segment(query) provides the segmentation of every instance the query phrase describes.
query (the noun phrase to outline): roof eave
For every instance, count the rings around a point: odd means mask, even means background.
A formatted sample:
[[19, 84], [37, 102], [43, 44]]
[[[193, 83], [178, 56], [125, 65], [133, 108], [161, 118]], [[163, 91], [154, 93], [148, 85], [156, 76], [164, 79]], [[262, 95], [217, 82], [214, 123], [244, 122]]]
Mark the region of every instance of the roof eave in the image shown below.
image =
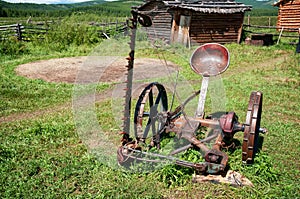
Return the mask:
[[213, 5], [209, 6], [209, 5], [193, 7], [189, 6], [182, 5], [178, 6], [171, 6], [170, 9], [185, 9], [194, 11], [198, 12], [209, 13], [229, 14], [238, 13], [249, 11], [251, 11], [252, 7], [253, 6], [245, 6], [247, 5], [241, 6], [219, 6]]

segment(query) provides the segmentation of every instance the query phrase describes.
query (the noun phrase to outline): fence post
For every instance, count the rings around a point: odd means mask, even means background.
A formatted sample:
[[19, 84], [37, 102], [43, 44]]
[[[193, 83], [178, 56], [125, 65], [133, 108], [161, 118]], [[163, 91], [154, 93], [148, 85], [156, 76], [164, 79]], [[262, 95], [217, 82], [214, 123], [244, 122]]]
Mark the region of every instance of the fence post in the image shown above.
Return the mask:
[[248, 31], [250, 27], [250, 15], [248, 15]]
[[21, 26], [23, 25], [18, 23], [16, 29], [17, 39], [20, 41], [22, 41], [22, 33]]

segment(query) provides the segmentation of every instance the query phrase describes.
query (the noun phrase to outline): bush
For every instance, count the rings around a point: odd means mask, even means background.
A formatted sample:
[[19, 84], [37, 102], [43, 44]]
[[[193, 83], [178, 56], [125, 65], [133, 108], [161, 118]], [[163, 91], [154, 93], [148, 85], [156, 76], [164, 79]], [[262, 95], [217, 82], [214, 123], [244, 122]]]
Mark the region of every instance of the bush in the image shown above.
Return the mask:
[[52, 25], [51, 29], [46, 36], [44, 41], [44, 45], [46, 45], [50, 48], [54, 50], [61, 51], [66, 50], [71, 46], [92, 45], [102, 41], [102, 39], [96, 29], [97, 28], [91, 26], [86, 23], [80, 23], [71, 16], [71, 17], [67, 18], [59, 23]]
[[26, 47], [25, 43], [21, 41], [18, 41], [16, 37], [9, 37], [8, 39], [4, 40], [3, 39], [0, 43], [1, 48], [0, 49], [0, 54], [3, 55], [18, 55], [26, 53], [28, 53], [28, 49]]

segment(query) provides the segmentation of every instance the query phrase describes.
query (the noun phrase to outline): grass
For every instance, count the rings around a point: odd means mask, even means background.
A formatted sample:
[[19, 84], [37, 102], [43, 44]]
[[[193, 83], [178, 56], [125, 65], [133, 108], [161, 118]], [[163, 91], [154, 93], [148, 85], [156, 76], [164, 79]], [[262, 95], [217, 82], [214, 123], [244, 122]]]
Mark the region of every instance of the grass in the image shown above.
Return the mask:
[[[0, 187], [1, 198], [9, 198], [13, 197], [28, 198], [78, 197], [87, 198], [92, 197], [105, 198], [113, 196], [118, 196], [121, 198], [132, 196], [133, 197], [138, 196], [146, 190], [148, 185], [155, 185], [147, 176], [129, 175], [120, 171], [115, 171], [105, 166], [96, 160], [97, 159], [86, 152], [86, 147], [81, 142], [75, 130], [72, 118], [72, 114], [69, 112], [59, 114], [54, 116], [36, 120], [4, 125], [1, 126], [1, 171], [1, 189]], [[155, 192], [155, 188], [150, 192], [144, 194], [150, 196]], [[139, 183], [141, 185], [136, 187], [135, 183]], [[149, 183], [143, 185], [144, 180]]]
[[[63, 103], [71, 99], [72, 89], [72, 85], [62, 83], [58, 84], [50, 83], [40, 80], [36, 80], [28, 79], [16, 75], [14, 69], [20, 64], [26, 63], [37, 60], [42, 59], [48, 59], [58, 55], [33, 55], [27, 54], [12, 57], [8, 55], [1, 57], [1, 62], [0, 66], [1, 74], [1, 86], [0, 97], [1, 101], [0, 108], [1, 111], [0, 116], [5, 116], [10, 114], [15, 113], [30, 111], [51, 106], [51, 105], [56, 104]], [[68, 54], [71, 56], [71, 53]]]
[[[191, 170], [171, 165], [149, 173], [132, 173], [125, 170], [111, 168], [104, 162], [99, 160], [97, 154], [93, 154], [78, 134], [78, 127], [75, 122], [72, 108], [68, 106], [63, 110], [53, 111], [40, 117], [32, 117], [0, 124], [0, 198], [141, 198], [295, 198], [300, 197], [299, 146], [299, 91], [300, 74], [299, 67], [300, 56], [294, 53], [294, 47], [281, 45], [266, 47], [258, 47], [234, 44], [226, 45], [231, 54], [231, 66], [221, 77], [226, 91], [226, 109], [235, 111], [239, 116], [239, 121], [244, 121], [250, 93], [253, 90], [261, 90], [264, 94], [262, 123], [269, 131], [264, 137], [263, 146], [253, 166], [244, 166], [241, 162], [241, 148], [229, 153], [229, 167], [241, 173], [254, 182], [254, 187], [235, 188], [227, 185], [207, 183], [197, 184], [191, 182]], [[1, 57], [0, 83], [1, 87], [0, 104], [1, 109], [0, 116], [5, 117], [15, 114], [42, 110], [70, 102], [72, 98], [73, 86], [69, 84], [62, 84], [48, 83], [41, 80], [32, 80], [17, 76], [14, 71], [17, 65], [35, 60], [57, 57], [84, 55], [90, 48], [78, 48], [72, 47], [69, 51], [44, 53], [38, 50], [29, 55], [23, 54], [13, 57], [9, 56]], [[199, 88], [199, 76], [192, 73], [189, 67], [187, 58], [191, 51], [181, 48], [161, 52], [149, 49], [137, 52], [138, 56], [154, 57], [163, 53], [165, 57], [180, 65], [184, 77], [191, 82], [195, 88]], [[107, 135], [117, 143], [119, 142], [118, 128], [111, 109], [111, 100], [97, 102], [97, 119], [101, 126], [100, 136]], [[105, 85], [99, 85], [97, 92], [101, 93], [105, 89], [113, 87]], [[242, 133], [238, 133], [236, 138], [241, 141]], [[194, 158], [189, 153], [186, 158]], [[117, 114], [122, 115], [122, 110]], [[115, 149], [110, 150], [115, 154]]]

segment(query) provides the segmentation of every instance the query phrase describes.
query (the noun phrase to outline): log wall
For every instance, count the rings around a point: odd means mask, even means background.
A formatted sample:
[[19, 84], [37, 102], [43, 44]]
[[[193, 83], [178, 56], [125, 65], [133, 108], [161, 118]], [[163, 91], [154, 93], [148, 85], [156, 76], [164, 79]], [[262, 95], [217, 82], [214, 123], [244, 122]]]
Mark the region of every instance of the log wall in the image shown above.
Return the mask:
[[215, 42], [223, 44], [228, 43], [239, 43], [241, 38], [242, 28], [244, 13], [226, 14], [221, 14], [211, 13], [209, 14], [193, 12], [191, 21], [190, 30], [190, 35], [191, 43], [204, 43]]
[[153, 39], [161, 39], [169, 43], [170, 39], [171, 29], [172, 20], [172, 16], [168, 13], [166, 12], [162, 12], [153, 17], [152, 20], [153, 25], [150, 27], [148, 27], [144, 28], [147, 33], [148, 37], [152, 40]]
[[151, 1], [145, 6], [141, 9], [139, 9], [139, 12], [150, 16], [152, 20], [152, 26], [150, 27], [144, 27], [141, 29], [145, 30], [148, 36], [151, 40], [161, 39], [167, 42], [168, 43], [170, 42], [170, 38], [172, 21], [172, 15], [167, 11], [168, 7], [166, 7], [164, 3], [157, 1]]
[[279, 5], [278, 13], [278, 17], [277, 26], [279, 27], [296, 29], [294, 30], [289, 30], [292, 31], [296, 31], [297, 28], [300, 28], [300, 0], [293, 0], [295, 1], [291, 1], [284, 3], [284, 2]]

